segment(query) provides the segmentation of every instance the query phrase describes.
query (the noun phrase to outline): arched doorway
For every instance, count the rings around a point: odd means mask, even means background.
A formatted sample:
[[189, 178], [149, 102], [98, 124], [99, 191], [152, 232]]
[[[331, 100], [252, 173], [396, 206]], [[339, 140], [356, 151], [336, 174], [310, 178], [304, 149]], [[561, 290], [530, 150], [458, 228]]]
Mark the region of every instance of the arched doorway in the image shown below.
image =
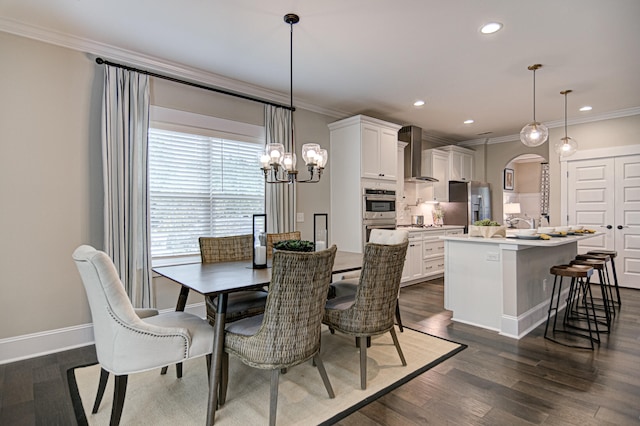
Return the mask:
[[547, 204], [543, 209], [543, 202], [545, 198], [543, 181], [543, 170], [547, 160], [538, 154], [523, 154], [513, 159], [504, 167], [502, 195], [503, 209], [503, 223], [516, 228], [536, 228], [540, 226], [540, 221], [545, 222], [546, 218], [544, 214], [548, 214], [548, 192], [546, 196]]

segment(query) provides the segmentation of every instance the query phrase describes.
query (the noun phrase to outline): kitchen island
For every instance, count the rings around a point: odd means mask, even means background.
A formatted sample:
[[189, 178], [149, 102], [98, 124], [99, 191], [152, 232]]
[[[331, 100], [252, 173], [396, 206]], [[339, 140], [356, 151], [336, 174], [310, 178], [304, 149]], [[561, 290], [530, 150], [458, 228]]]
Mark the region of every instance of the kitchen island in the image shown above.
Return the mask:
[[496, 331], [505, 336], [519, 339], [546, 320], [553, 284], [553, 277], [549, 272], [551, 266], [568, 263], [577, 255], [577, 242], [599, 234], [588, 234], [577, 236], [555, 237], [549, 240], [508, 238], [492, 238], [470, 237], [466, 234], [455, 236], [445, 236], [439, 237], [445, 241], [445, 272], [444, 297], [445, 309], [453, 311], [452, 320]]

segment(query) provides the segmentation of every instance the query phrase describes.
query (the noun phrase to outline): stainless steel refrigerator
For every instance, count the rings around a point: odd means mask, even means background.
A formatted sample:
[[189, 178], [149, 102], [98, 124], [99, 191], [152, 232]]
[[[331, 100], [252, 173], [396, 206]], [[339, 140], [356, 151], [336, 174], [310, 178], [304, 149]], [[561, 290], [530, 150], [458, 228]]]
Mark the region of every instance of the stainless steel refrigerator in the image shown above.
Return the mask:
[[478, 220], [488, 219], [492, 219], [491, 206], [491, 189], [489, 183], [472, 181], [468, 182], [464, 181], [449, 181], [449, 203], [441, 203], [441, 207], [444, 212], [444, 225], [461, 225], [465, 226], [465, 233], [468, 229], [468, 226]]

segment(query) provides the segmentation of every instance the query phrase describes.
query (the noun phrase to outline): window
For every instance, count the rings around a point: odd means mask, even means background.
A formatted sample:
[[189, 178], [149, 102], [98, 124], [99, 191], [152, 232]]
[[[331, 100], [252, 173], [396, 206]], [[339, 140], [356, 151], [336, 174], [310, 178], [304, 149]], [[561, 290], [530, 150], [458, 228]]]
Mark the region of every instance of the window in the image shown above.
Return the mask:
[[181, 127], [181, 131], [167, 130], [167, 126], [152, 122], [149, 132], [149, 177], [151, 232], [151, 253], [153, 258], [199, 254], [198, 236], [223, 236], [252, 233], [252, 215], [261, 213], [265, 211], [264, 179], [257, 163], [258, 154], [263, 148], [262, 142], [233, 139], [251, 139], [239, 137], [234, 138], [205, 135], [202, 129]]

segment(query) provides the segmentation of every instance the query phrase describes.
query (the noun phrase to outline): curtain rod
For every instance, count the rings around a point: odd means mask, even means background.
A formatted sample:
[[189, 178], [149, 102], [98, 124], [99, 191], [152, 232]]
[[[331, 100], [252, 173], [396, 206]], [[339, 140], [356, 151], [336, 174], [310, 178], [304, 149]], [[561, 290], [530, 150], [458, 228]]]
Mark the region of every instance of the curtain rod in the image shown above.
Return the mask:
[[143, 70], [125, 65], [111, 62], [98, 57], [95, 62], [101, 65], [104, 64], [128, 70], [137, 72], [141, 74], [147, 75], [194, 87], [211, 91], [239, 98], [286, 109], [291, 111], [295, 111], [295, 107], [274, 102], [250, 96], [245, 94], [229, 91], [224, 89], [200, 84], [164, 75], [159, 74], [145, 70]]

